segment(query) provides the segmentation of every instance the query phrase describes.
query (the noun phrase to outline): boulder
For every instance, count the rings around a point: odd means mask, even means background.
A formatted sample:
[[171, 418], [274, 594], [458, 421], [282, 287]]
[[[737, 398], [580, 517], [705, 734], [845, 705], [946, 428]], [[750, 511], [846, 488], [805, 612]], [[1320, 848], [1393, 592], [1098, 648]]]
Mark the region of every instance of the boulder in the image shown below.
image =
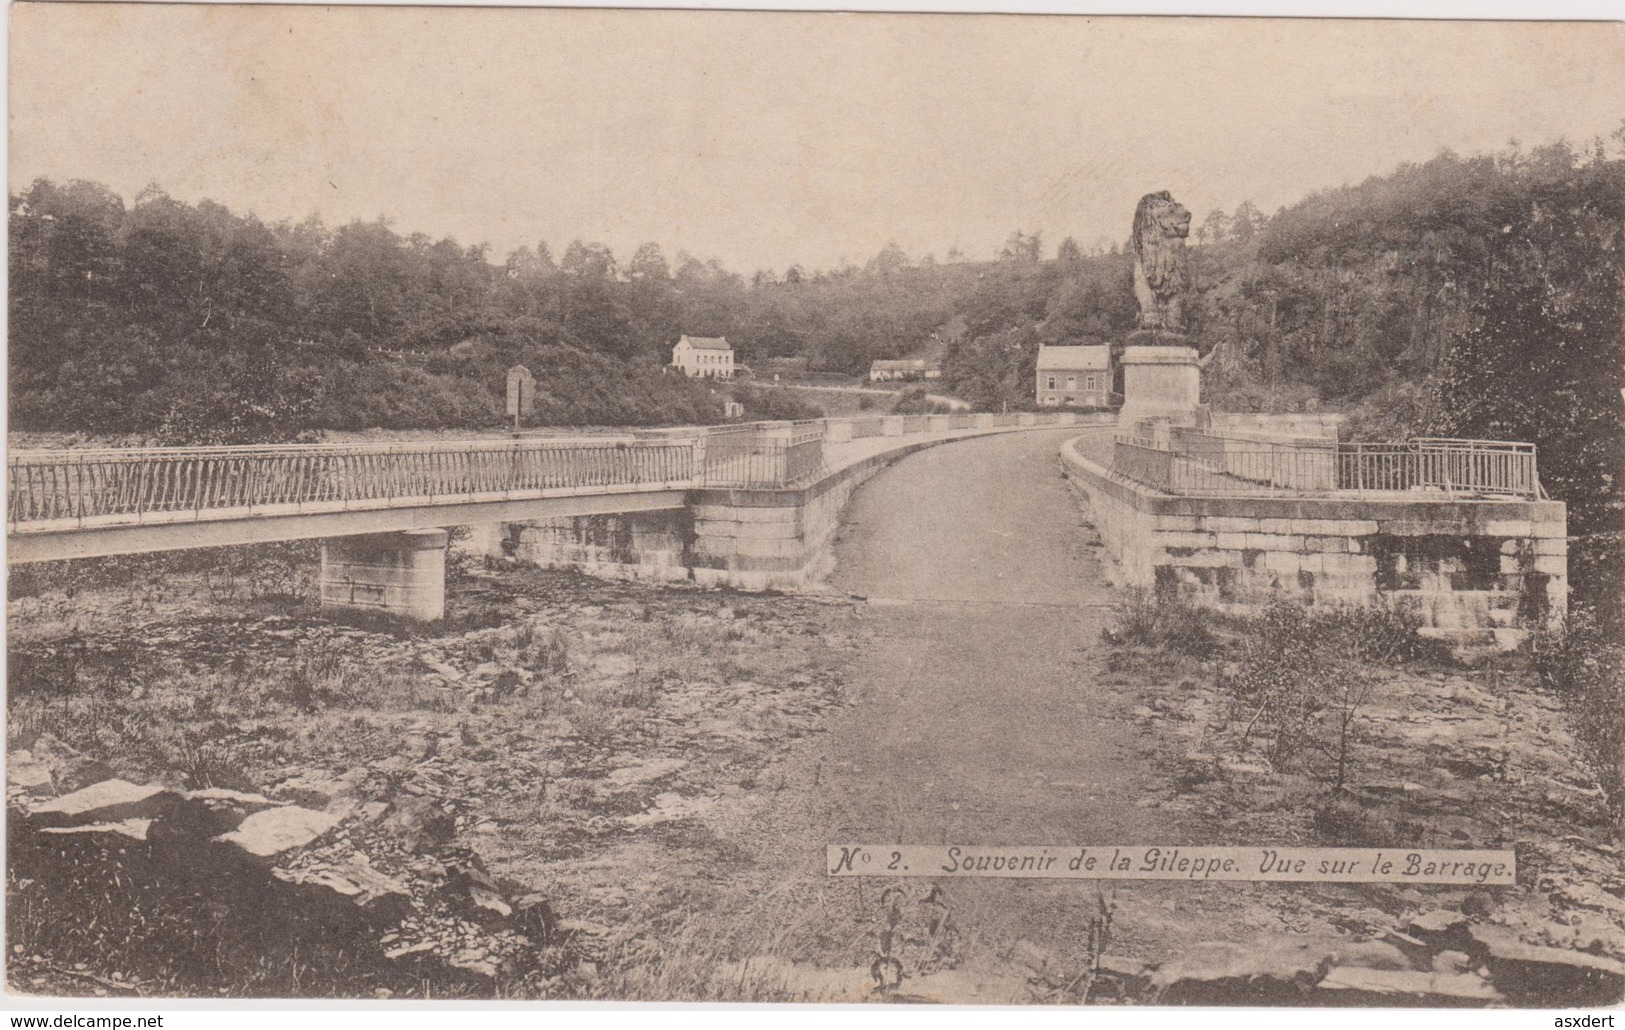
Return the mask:
[[1150, 979], [1155, 1003], [1186, 1005], [1261, 1005], [1302, 1004], [1305, 992], [1323, 977], [1332, 964], [1334, 949], [1315, 939], [1269, 935], [1247, 944], [1224, 942], [1203, 942], [1194, 945], [1157, 969]]
[[1527, 944], [1506, 928], [1490, 925], [1473, 926], [1471, 936], [1496, 987], [1515, 1002], [1550, 1008], [1608, 1004], [1618, 1004], [1625, 995], [1625, 965], [1611, 959], [1571, 950]]
[[1332, 968], [1316, 986], [1312, 1000], [1317, 1003], [1340, 1006], [1410, 1007], [1484, 1007], [1503, 1000], [1494, 987], [1476, 975], [1349, 967]]
[[49, 767], [44, 763], [35, 760], [29, 750], [12, 751], [7, 757], [6, 764], [7, 786], [32, 796], [48, 795], [55, 792], [55, 784]]
[[504, 926], [514, 912], [501, 887], [484, 869], [474, 863], [451, 866], [443, 890], [460, 910], [468, 912], [473, 919], [489, 929]]
[[1432, 950], [1467, 950], [1470, 944], [1469, 919], [1459, 912], [1446, 909], [1437, 909], [1412, 917], [1405, 930], [1409, 936], [1421, 941]]
[[1414, 968], [1407, 954], [1397, 946], [1380, 941], [1341, 941], [1331, 942], [1335, 966], [1339, 968], [1360, 968], [1374, 970], [1406, 971]]
[[104, 836], [108, 839], [99, 842], [105, 844], [118, 844], [147, 841], [152, 820], [143, 818], [129, 818], [115, 822], [103, 822], [76, 826], [44, 827], [40, 832], [47, 835], [88, 839]]
[[57, 793], [71, 793], [100, 782], [114, 778], [114, 771], [105, 763], [92, 759], [48, 733], [41, 733], [29, 751], [32, 762], [44, 767], [49, 772]]
[[281, 883], [300, 888], [307, 904], [320, 905], [342, 904], [352, 906], [364, 914], [371, 925], [381, 927], [393, 924], [412, 913], [411, 894], [406, 884], [375, 869], [364, 855], [357, 853], [339, 861], [322, 860], [273, 869], [272, 876]]
[[216, 842], [229, 845], [254, 858], [270, 861], [291, 850], [310, 845], [339, 822], [338, 817], [332, 814], [294, 806], [263, 810], [248, 816], [233, 830], [214, 838]]
[[401, 839], [409, 850], [423, 850], [434, 845], [448, 842], [454, 837], [456, 830], [456, 819], [434, 800], [413, 795], [401, 795], [392, 801], [390, 809], [377, 823], [381, 829]]
[[159, 785], [139, 785], [120, 779], [103, 781], [35, 806], [28, 817], [37, 826], [80, 826], [95, 823], [114, 823], [129, 819], [154, 819], [181, 801], [178, 795]]

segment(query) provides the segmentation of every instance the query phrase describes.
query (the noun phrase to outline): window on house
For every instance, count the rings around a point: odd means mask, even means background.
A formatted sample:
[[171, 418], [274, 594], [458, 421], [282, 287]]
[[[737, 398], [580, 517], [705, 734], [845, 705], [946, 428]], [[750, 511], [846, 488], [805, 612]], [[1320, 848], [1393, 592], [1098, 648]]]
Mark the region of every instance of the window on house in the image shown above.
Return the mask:
[[1092, 391], [1096, 390], [1096, 377], [1090, 375], [1087, 379], [1086, 384], [1087, 390]]
[[1046, 389], [1051, 390], [1056, 389], [1056, 377], [1050, 375], [1047, 379]]
[[1069, 376], [1067, 379], [1067, 388], [1070, 390], [1075, 390], [1077, 385], [1077, 376]]

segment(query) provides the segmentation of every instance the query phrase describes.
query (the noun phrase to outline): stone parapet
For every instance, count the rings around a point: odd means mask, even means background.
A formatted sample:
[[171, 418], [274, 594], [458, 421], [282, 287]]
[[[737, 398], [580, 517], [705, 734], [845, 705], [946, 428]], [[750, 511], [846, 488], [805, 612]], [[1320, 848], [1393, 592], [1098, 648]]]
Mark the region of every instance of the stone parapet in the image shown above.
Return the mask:
[[1163, 495], [1113, 476], [1069, 441], [1061, 450], [1065, 476], [1085, 495], [1104, 543], [1125, 583], [1217, 608], [1252, 608], [1279, 597], [1312, 603], [1407, 604], [1417, 607], [1429, 633], [1459, 642], [1513, 646], [1527, 631], [1558, 619], [1567, 608], [1566, 511], [1562, 502], [1418, 498], [1390, 495], [1319, 497], [1204, 497]]

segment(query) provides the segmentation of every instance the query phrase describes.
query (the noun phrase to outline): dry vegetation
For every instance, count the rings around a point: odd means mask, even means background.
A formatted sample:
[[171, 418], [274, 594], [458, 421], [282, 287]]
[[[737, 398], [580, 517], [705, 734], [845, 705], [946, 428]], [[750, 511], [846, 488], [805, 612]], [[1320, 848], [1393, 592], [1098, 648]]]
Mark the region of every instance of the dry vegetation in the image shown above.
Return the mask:
[[[698, 817], [725, 800], [773, 789], [761, 772], [787, 743], [813, 729], [821, 712], [842, 702], [837, 675], [851, 615], [845, 606], [808, 600], [603, 584], [560, 573], [476, 570], [454, 581], [456, 622], [432, 630], [333, 618], [297, 598], [212, 600], [208, 576], [196, 572], [149, 582], [142, 590], [83, 586], [13, 601], [8, 747], [38, 747], [42, 733], [95, 757], [114, 775], [136, 781], [285, 793], [311, 777], [357, 773], [361, 801], [434, 798], [455, 817], [455, 843], [473, 848], [495, 875], [548, 894], [576, 940], [568, 962], [554, 963], [554, 977], [499, 984], [496, 990], [533, 996], [659, 996], [674, 973], [667, 960], [673, 938], [693, 937], [692, 968], [711, 970], [717, 941], [683, 924], [685, 875], [729, 860]], [[51, 978], [40, 970], [87, 961], [188, 994], [218, 990], [150, 957], [96, 954], [94, 937], [70, 942], [14, 920], [10, 943], [40, 961], [13, 966], [15, 976]], [[740, 990], [693, 983], [677, 994], [719, 996]], [[661, 973], [648, 973], [651, 941], [660, 941]]]

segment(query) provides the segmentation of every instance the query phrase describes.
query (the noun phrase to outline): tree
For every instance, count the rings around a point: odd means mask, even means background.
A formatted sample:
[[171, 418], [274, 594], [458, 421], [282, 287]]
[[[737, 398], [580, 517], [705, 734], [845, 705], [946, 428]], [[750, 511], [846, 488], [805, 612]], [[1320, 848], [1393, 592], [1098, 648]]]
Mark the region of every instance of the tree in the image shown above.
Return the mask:
[[1237, 242], [1247, 243], [1253, 240], [1263, 229], [1267, 221], [1260, 211], [1249, 201], [1243, 201], [1237, 208], [1229, 224], [1230, 234]]
[[1226, 242], [1230, 236], [1230, 218], [1220, 209], [1214, 208], [1206, 217], [1197, 230], [1196, 235], [1199, 244], [1220, 244]]
[[1029, 235], [1017, 229], [1007, 239], [1000, 253], [1000, 260], [1036, 263], [1041, 258], [1042, 248], [1042, 232], [1035, 232]]
[[907, 255], [895, 241], [891, 241], [867, 264], [866, 271], [870, 274], [885, 277], [890, 277], [910, 267], [910, 260]]
[[1492, 252], [1493, 271], [1490, 285], [1473, 309], [1473, 325], [1457, 337], [1438, 376], [1440, 406], [1433, 430], [1442, 434], [1534, 442], [1538, 447], [1540, 481], [1554, 498], [1567, 502], [1570, 534], [1569, 569], [1576, 602], [1593, 607], [1611, 625], [1617, 624], [1625, 594], [1625, 443], [1620, 427], [1625, 368], [1619, 358], [1619, 341], [1625, 338], [1625, 163], [1615, 162], [1557, 176], [1554, 185], [1530, 189], [1520, 214], [1497, 239]]
[[658, 244], [651, 242], [647, 242], [639, 246], [626, 268], [627, 278], [629, 282], [664, 283], [669, 282], [670, 274], [667, 263]]

